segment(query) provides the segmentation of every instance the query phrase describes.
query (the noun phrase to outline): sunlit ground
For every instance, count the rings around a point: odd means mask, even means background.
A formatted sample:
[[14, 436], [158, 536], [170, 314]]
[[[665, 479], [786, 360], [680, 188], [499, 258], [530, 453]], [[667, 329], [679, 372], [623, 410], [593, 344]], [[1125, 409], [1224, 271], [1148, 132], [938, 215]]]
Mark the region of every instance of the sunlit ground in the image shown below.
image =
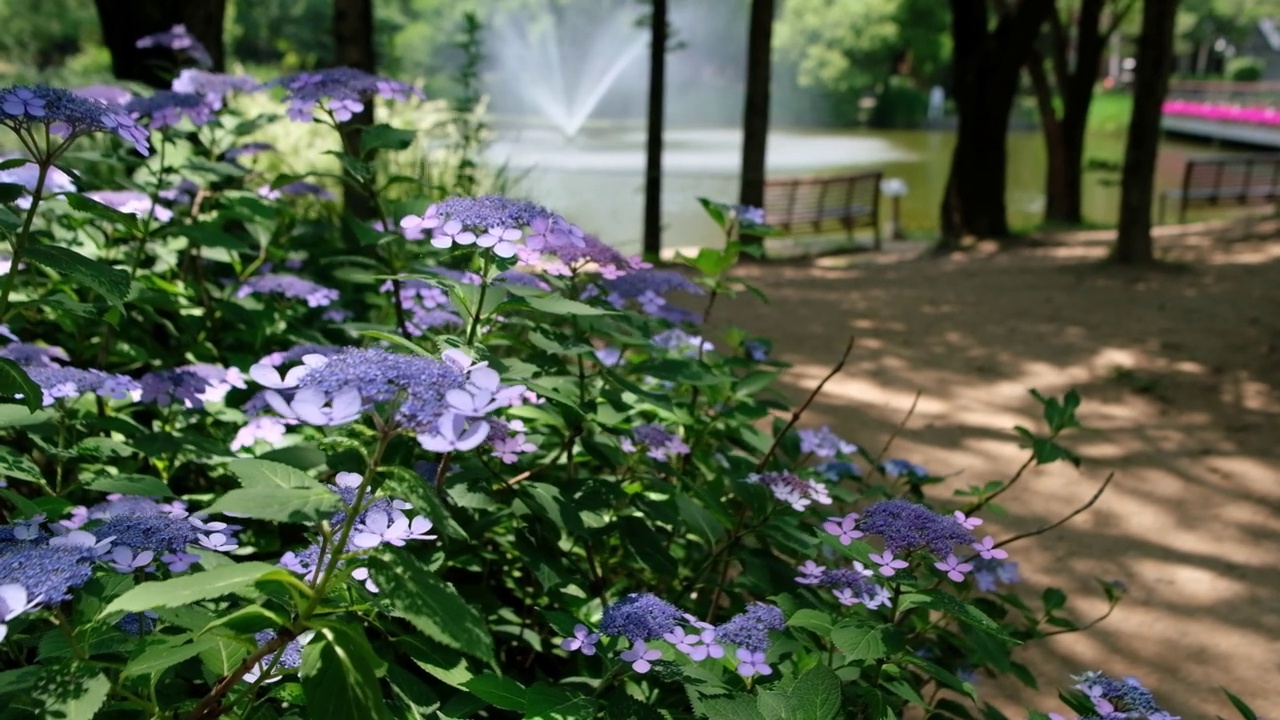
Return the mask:
[[1037, 692], [983, 677], [982, 690], [1014, 718], [1025, 705], [1061, 711], [1055, 686], [1070, 684], [1069, 675], [1090, 669], [1140, 677], [1172, 711], [1189, 718], [1231, 714], [1217, 686], [1231, 688], [1264, 713], [1280, 701], [1280, 436], [1280, 222], [1266, 221], [1159, 240], [1158, 248], [1179, 266], [1139, 273], [1100, 266], [1106, 234], [1080, 235], [1065, 247], [945, 260], [903, 260], [902, 256], [867, 256], [866, 261], [763, 265], [740, 272], [770, 295], [771, 305], [746, 295], [717, 307], [713, 325], [731, 323], [774, 338], [776, 356], [795, 364], [783, 388], [799, 400], [826, 374], [852, 332], [858, 337], [851, 361], [813, 406], [805, 424], [831, 423], [841, 434], [879, 449], [920, 390], [924, 396], [890, 454], [914, 460], [962, 486], [1010, 476], [1024, 458], [1010, 429], [1015, 423], [1035, 427], [1040, 420], [1028, 387], [1056, 395], [1076, 386], [1086, 399], [1079, 415], [1088, 428], [1063, 441], [1086, 459], [1081, 471], [1061, 464], [1033, 473], [1004, 496], [1011, 516], [987, 518], [997, 538], [1050, 523], [1086, 501], [1110, 471], [1117, 479], [1095, 507], [1054, 533], [1010, 546], [1031, 597], [1052, 584], [1070, 593], [1073, 618], [1082, 623], [1106, 609], [1093, 577], [1125, 580], [1132, 590], [1111, 618], [1088, 633], [1060, 636], [1017, 652], [1044, 684]]

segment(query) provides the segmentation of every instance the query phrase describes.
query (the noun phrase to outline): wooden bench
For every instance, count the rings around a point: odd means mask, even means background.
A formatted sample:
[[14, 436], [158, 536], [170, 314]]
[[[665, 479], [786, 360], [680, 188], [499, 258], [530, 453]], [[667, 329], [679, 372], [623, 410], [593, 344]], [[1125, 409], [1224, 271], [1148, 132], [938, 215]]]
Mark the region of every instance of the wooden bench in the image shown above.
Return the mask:
[[1162, 192], [1160, 200], [1160, 222], [1164, 222], [1167, 199], [1173, 199], [1179, 203], [1178, 223], [1185, 223], [1187, 207], [1194, 205], [1207, 205], [1211, 206], [1261, 204], [1280, 202], [1280, 154], [1248, 155], [1197, 158], [1187, 161], [1181, 188]]
[[851, 175], [786, 178], [767, 181], [765, 189], [766, 223], [794, 235], [812, 235], [843, 228], [851, 242], [856, 229], [866, 227], [874, 229], [874, 249], [882, 249], [879, 222], [879, 201], [882, 172], [877, 171]]

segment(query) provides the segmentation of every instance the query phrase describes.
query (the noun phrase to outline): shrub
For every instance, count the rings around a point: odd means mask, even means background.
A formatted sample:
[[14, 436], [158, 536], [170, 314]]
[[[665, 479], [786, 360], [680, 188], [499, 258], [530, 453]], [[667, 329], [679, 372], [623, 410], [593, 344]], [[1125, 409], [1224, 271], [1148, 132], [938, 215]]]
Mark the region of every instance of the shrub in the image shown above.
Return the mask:
[[1227, 80], [1235, 82], [1256, 82], [1261, 80], [1265, 67], [1265, 61], [1261, 58], [1246, 56], [1230, 58], [1226, 64], [1224, 73]]

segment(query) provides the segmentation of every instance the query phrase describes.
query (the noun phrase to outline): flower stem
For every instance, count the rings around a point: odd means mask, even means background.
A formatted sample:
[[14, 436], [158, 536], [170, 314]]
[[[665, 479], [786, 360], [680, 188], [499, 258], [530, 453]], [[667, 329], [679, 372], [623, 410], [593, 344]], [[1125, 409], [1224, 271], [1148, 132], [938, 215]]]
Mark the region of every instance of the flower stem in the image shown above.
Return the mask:
[[36, 182], [32, 192], [31, 202], [18, 235], [13, 239], [13, 250], [9, 272], [5, 277], [3, 286], [0, 290], [0, 322], [4, 322], [7, 318], [10, 307], [10, 296], [15, 285], [20, 266], [22, 254], [27, 246], [36, 211], [41, 201], [44, 185], [52, 160], [46, 160], [37, 163], [38, 171]]

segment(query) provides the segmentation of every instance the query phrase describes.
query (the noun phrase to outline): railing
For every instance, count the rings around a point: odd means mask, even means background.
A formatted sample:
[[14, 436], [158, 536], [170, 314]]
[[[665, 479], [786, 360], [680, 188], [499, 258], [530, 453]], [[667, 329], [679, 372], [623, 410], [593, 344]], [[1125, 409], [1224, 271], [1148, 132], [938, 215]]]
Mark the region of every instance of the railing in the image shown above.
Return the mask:
[[1172, 81], [1169, 86], [1168, 98], [1172, 100], [1185, 100], [1206, 103], [1239, 105], [1251, 107], [1267, 107], [1280, 108], [1280, 82], [1240, 82], [1218, 81]]

